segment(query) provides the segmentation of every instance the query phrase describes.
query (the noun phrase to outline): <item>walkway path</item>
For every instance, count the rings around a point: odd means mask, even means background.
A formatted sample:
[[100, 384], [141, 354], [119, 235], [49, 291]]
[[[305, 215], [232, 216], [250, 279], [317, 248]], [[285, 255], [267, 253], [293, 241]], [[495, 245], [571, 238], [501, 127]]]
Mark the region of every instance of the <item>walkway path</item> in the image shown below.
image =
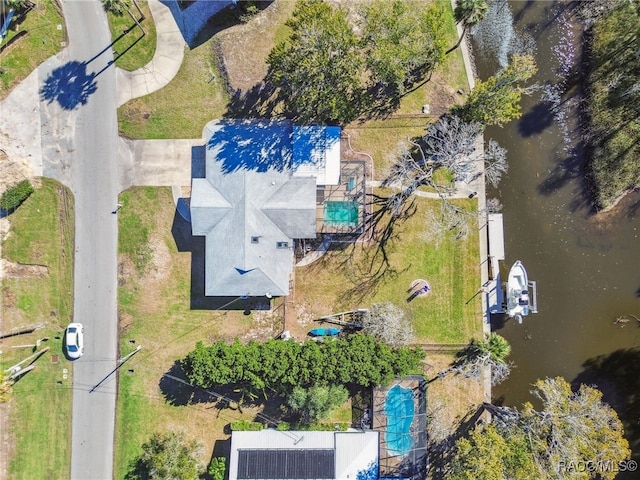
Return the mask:
[[156, 27], [157, 40], [156, 49], [153, 59], [149, 64], [137, 70], [130, 72], [120, 69], [116, 71], [118, 107], [132, 99], [152, 93], [167, 85], [176, 75], [182, 63], [186, 44], [181, 33], [169, 8], [158, 0], [149, 0], [149, 5]]

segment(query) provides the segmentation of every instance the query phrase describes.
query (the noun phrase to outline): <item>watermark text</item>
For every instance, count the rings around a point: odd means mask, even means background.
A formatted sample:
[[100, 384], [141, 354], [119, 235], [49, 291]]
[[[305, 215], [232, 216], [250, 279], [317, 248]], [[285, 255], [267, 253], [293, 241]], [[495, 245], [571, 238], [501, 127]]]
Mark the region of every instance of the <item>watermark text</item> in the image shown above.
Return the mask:
[[557, 471], [562, 473], [581, 472], [599, 473], [618, 472], [633, 472], [637, 470], [637, 462], [633, 460], [614, 461], [610, 460], [598, 460], [594, 461], [562, 461], [558, 462]]

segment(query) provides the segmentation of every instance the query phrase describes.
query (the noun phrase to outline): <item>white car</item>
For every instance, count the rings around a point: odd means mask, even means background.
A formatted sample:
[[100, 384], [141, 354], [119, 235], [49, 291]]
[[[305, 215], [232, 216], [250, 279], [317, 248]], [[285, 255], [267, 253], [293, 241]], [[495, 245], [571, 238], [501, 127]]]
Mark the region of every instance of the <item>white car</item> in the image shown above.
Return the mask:
[[78, 359], [83, 353], [84, 348], [83, 343], [83, 325], [79, 323], [70, 323], [66, 329], [65, 338], [65, 349], [67, 356], [71, 359]]

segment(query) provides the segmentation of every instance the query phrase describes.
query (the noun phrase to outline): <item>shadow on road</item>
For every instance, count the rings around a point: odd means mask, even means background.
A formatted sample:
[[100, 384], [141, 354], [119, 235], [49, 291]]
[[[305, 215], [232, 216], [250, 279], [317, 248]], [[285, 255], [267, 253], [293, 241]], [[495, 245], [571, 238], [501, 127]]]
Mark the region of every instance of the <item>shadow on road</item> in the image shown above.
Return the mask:
[[53, 70], [50, 75], [46, 78], [40, 90], [41, 98], [50, 104], [56, 100], [64, 110], [75, 110], [78, 106], [87, 104], [89, 96], [96, 92], [97, 88], [96, 75], [94, 72], [86, 72], [87, 62], [71, 61]]

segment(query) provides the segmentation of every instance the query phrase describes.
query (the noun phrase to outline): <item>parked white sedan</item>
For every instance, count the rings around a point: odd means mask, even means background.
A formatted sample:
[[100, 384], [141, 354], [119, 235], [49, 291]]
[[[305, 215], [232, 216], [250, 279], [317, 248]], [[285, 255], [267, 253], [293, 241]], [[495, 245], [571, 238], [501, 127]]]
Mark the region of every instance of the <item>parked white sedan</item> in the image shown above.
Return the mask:
[[64, 344], [66, 355], [71, 359], [78, 359], [83, 353], [84, 348], [83, 345], [83, 325], [80, 323], [70, 323], [66, 329], [65, 338], [65, 346]]

